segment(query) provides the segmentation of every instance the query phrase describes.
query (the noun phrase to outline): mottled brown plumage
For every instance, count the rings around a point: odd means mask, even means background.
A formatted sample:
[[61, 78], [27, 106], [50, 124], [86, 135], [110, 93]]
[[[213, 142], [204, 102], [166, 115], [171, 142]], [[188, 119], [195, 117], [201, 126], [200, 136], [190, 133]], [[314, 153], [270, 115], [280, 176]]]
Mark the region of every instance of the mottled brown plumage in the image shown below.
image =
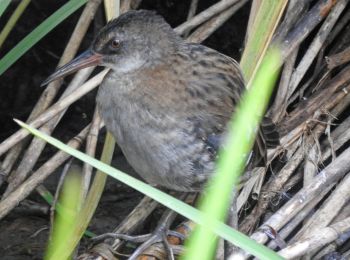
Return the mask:
[[[238, 63], [234, 60], [216, 51], [199, 44], [185, 43], [161, 17], [150, 11], [130, 11], [111, 22], [99, 33], [88, 52], [57, 71], [49, 80], [68, 74], [77, 69], [95, 64], [105, 66], [111, 69], [104, 79], [98, 92], [97, 103], [107, 128], [115, 137], [130, 165], [150, 184], [180, 191], [197, 191], [201, 189], [215, 169], [215, 161], [218, 149], [223, 142], [227, 124], [239, 100], [245, 85]], [[266, 142], [263, 131], [259, 131], [255, 148], [255, 163], [265, 156], [266, 146], [273, 143]], [[264, 129], [268, 129], [271, 140], [275, 141], [275, 130], [272, 123], [265, 119]]]

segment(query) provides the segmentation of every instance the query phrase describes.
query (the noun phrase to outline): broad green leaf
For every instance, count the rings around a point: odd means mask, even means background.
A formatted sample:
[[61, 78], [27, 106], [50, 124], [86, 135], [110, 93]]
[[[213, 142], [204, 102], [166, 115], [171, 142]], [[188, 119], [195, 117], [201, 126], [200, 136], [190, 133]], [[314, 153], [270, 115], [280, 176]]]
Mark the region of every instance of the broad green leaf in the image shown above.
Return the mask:
[[250, 82], [257, 70], [264, 56], [272, 38], [274, 32], [277, 26], [285, 8], [289, 0], [263, 0], [265, 1], [253, 0], [258, 2], [257, 9], [258, 9], [254, 17], [250, 17], [253, 21], [249, 33], [246, 45], [240, 61], [241, 68], [247, 82]]

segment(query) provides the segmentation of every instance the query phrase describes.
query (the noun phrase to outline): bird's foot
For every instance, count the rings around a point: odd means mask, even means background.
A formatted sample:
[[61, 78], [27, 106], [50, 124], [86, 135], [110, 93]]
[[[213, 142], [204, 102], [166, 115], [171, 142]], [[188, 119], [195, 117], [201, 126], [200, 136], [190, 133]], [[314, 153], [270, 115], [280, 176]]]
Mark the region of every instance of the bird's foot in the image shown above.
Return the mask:
[[168, 241], [168, 236], [176, 237], [182, 241], [185, 239], [185, 235], [178, 232], [169, 230], [170, 226], [176, 217], [177, 213], [171, 210], [166, 210], [162, 216], [154, 232], [149, 234], [134, 236], [122, 234], [111, 233], [107, 233], [93, 238], [94, 241], [98, 241], [103, 240], [107, 238], [112, 238], [119, 239], [135, 243], [142, 243], [132, 254], [128, 259], [133, 260], [137, 259], [144, 251], [152, 245], [156, 243], [163, 243], [165, 249], [169, 259], [175, 259], [173, 251], [171, 246]]

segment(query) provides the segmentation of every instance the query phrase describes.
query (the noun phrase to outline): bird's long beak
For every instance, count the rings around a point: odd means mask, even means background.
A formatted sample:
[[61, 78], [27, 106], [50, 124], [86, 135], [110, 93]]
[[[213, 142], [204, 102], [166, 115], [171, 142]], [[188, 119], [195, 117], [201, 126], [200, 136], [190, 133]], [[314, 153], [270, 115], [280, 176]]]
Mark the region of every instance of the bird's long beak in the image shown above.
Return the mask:
[[102, 60], [102, 55], [94, 52], [90, 50], [88, 50], [83, 53], [68, 63], [63, 66], [59, 68], [42, 83], [41, 86], [47, 85], [49, 83], [55, 80], [70, 74], [84, 68], [92, 66], [96, 66], [100, 64]]

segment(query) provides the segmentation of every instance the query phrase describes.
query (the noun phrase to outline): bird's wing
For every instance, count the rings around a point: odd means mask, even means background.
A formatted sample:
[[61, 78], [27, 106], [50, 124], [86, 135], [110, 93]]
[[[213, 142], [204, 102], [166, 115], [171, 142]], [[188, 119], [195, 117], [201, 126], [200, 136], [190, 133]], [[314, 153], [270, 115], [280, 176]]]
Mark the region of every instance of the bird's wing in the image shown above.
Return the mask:
[[[187, 90], [191, 96], [197, 97], [198, 103], [193, 105], [193, 110], [198, 133], [208, 146], [211, 149], [216, 153], [221, 144], [224, 137], [227, 125], [245, 88], [245, 82], [238, 63], [233, 59], [207, 47], [197, 44], [188, 44], [189, 48], [188, 52], [191, 58], [191, 71], [193, 75], [188, 75]], [[254, 166], [261, 164], [266, 160], [266, 148], [278, 144], [278, 135], [275, 126], [271, 120], [264, 118], [261, 126], [258, 131], [253, 150], [254, 151], [253, 162]]]

